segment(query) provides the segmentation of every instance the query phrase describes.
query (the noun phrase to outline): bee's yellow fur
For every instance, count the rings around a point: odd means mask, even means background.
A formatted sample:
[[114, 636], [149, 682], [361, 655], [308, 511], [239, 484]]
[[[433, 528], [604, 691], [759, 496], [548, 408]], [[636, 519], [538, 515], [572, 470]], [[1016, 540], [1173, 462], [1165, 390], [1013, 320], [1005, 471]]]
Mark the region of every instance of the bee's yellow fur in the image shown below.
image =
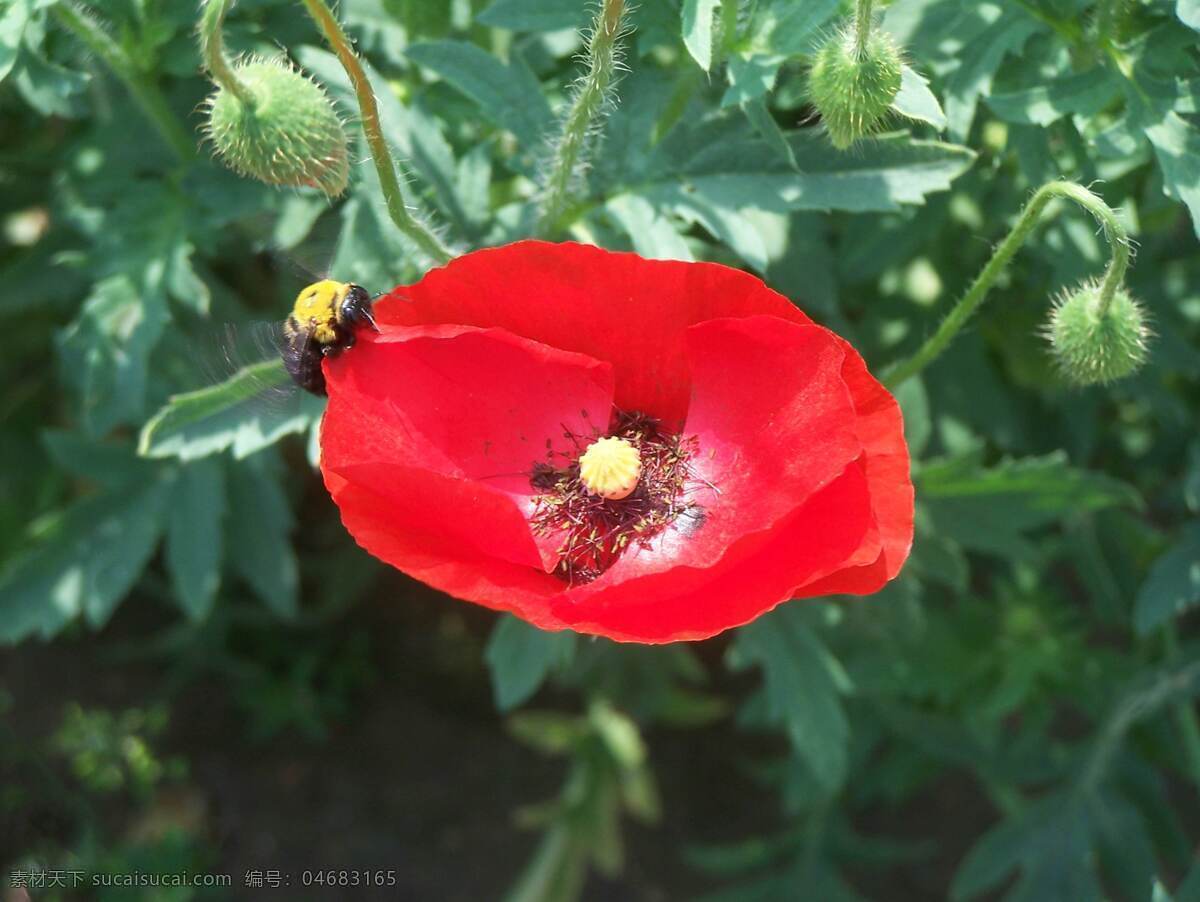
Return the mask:
[[292, 312], [295, 329], [309, 330], [313, 340], [321, 344], [330, 344], [337, 339], [336, 326], [339, 322], [341, 304], [349, 288], [349, 284], [326, 279], [312, 284], [304, 288], [297, 297]]

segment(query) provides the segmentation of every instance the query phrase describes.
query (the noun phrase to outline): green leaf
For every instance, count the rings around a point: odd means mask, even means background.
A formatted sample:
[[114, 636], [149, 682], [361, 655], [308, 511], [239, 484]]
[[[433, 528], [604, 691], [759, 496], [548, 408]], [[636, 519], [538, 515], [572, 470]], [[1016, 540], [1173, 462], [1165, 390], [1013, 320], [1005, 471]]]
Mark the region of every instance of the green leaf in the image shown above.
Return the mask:
[[1156, 560], [1138, 594], [1134, 609], [1134, 625], [1139, 634], [1145, 635], [1200, 603], [1200, 519], [1187, 525], [1178, 541]]
[[758, 4], [754, 11], [749, 30], [749, 40], [754, 50], [789, 58], [810, 51], [811, 45], [822, 33], [822, 26], [837, 13], [839, 6], [838, 0], [806, 0], [802, 3], [791, 0], [767, 0]]
[[781, 159], [785, 161], [790, 169], [799, 172], [799, 167], [787, 137], [769, 111], [763, 99], [759, 98], [742, 102], [741, 108], [760, 137], [780, 154]]
[[973, 456], [923, 466], [916, 477], [918, 503], [941, 535], [953, 537], [965, 547], [1013, 558], [1033, 558], [1037, 550], [1023, 534], [1067, 517], [1118, 505], [1141, 507], [1141, 497], [1135, 488], [1103, 474], [1071, 468], [1063, 451], [1046, 456], [1004, 461], [994, 467], [984, 469]]
[[33, 7], [28, 0], [12, 0], [0, 15], [0, 82], [9, 75], [15, 64], [19, 54], [25, 30]]
[[236, 571], [280, 618], [293, 619], [298, 611], [299, 570], [290, 536], [293, 526], [293, 518], [278, 477], [266, 464], [265, 452], [229, 468], [229, 516], [226, 522], [226, 535], [231, 563]]
[[711, 68], [713, 58], [714, 16], [722, 0], [683, 0], [681, 11], [683, 41], [689, 53], [699, 66], [706, 72]]
[[483, 25], [515, 31], [549, 31], [573, 28], [579, 29], [588, 25], [588, 5], [575, 0], [497, 0], [476, 16], [476, 21]]
[[784, 724], [796, 750], [810, 768], [818, 783], [828, 792], [836, 791], [846, 777], [848, 758], [849, 727], [838, 693], [848, 686], [848, 680], [840, 665], [796, 612], [782, 608], [740, 629], [736, 639], [734, 664], [738, 668], [757, 663], [762, 668], [768, 707], [771, 716]]
[[436, 73], [458, 90], [477, 103], [482, 114], [500, 127], [511, 131], [526, 149], [535, 149], [552, 122], [551, 110], [535, 78], [517, 54], [506, 64], [473, 44], [459, 41], [444, 40], [413, 45], [407, 49], [407, 56], [411, 61]]
[[1006, 4], [1001, 7], [994, 3], [982, 3], [978, 5], [979, 14], [991, 18], [990, 26], [963, 47], [956, 56], [962, 62], [944, 81], [947, 119], [951, 135], [957, 140], [964, 140], [968, 134], [975, 115], [978, 98], [989, 93], [994, 75], [1007, 55], [1019, 51], [1040, 26], [1021, 6]]
[[652, 259], [669, 259], [690, 261], [694, 259], [687, 244], [668, 218], [662, 215], [645, 199], [636, 195], [622, 194], [610, 199], [605, 205], [605, 210], [629, 236], [637, 253], [644, 257]]
[[19, 63], [16, 68], [12, 80], [24, 100], [42, 115], [76, 118], [86, 113], [83, 97], [89, 82], [87, 76], [59, 65], [30, 50], [27, 43], [19, 51]]
[[320, 415], [324, 401], [294, 388], [281, 360], [274, 358], [244, 367], [222, 382], [200, 390], [176, 395], [144, 425], [139, 437], [138, 454], [154, 458], [175, 457], [185, 462], [232, 448], [235, 458], [244, 458], [290, 434], [304, 431]]
[[987, 104], [1000, 118], [1013, 123], [1046, 126], [1069, 114], [1095, 115], [1111, 104], [1120, 95], [1121, 85], [1119, 77], [1108, 68], [1100, 66], [1018, 91], [992, 94], [987, 98]]
[[721, 101], [721, 107], [737, 106], [747, 101], [762, 98], [774, 88], [779, 71], [784, 61], [783, 57], [775, 56], [736, 54], [729, 59], [727, 70], [729, 85]]
[[564, 665], [573, 655], [576, 635], [568, 631], [548, 632], [538, 629], [511, 615], [504, 615], [498, 621], [487, 644], [485, 656], [492, 677], [493, 691], [496, 707], [501, 711], [508, 711], [522, 704], [534, 695], [555, 667]]
[[998, 885], [1014, 868], [1022, 871], [1017, 890], [1008, 898], [1027, 900], [1044, 899], [1098, 900], [1100, 896], [1090, 861], [1091, 839], [1084, 797], [1058, 792], [1029, 805], [1024, 811], [985, 834], [970, 851], [953, 878], [951, 898], [958, 901], [973, 898]]
[[1200, 237], [1200, 129], [1173, 111], [1168, 111], [1157, 121], [1144, 123], [1145, 133], [1152, 144], [1162, 172], [1164, 193], [1185, 204], [1191, 215], [1194, 231]]
[[77, 433], [60, 430], [48, 430], [42, 434], [42, 440], [57, 466], [77, 477], [108, 487], [127, 485], [135, 480], [147, 478], [153, 471], [154, 465], [138, 457], [131, 445], [94, 441]]
[[87, 432], [93, 436], [103, 435], [119, 424], [140, 420], [146, 402], [148, 358], [169, 319], [165, 301], [159, 293], [140, 293], [128, 276], [118, 275], [100, 281], [84, 304], [81, 314], [59, 337], [59, 352], [64, 378], [76, 388], [81, 400], [81, 417]]
[[975, 154], [965, 147], [914, 139], [905, 132], [860, 141], [852, 155], [838, 152], [812, 128], [787, 135], [799, 172], [792, 171], [781, 155], [762, 140], [728, 140], [709, 146], [684, 166], [684, 175], [630, 189], [659, 209], [699, 223], [760, 271], [766, 268], [768, 254], [765, 240], [751, 214], [760, 211], [783, 214], [791, 211], [837, 209], [858, 212], [896, 210], [903, 204], [922, 203], [927, 194], [943, 190], [974, 161]]
[[35, 634], [49, 638], [82, 613], [93, 627], [102, 626], [139, 577], [155, 549], [163, 526], [163, 509], [170, 489], [165, 481], [155, 478], [138, 486], [103, 492], [78, 502], [56, 517], [31, 548], [10, 560], [0, 576], [0, 642], [15, 642]]
[[1200, 0], [1176, 0], [1176, 13], [1181, 22], [1195, 30], [1200, 31]]
[[201, 460], [182, 468], [172, 496], [171, 508], [167, 519], [166, 560], [174, 589], [174, 597], [192, 620], [203, 620], [210, 611], [219, 586], [222, 550], [222, 521], [225, 511], [225, 495], [224, 478], [220, 462], [213, 460]]
[[945, 129], [947, 124], [946, 117], [937, 98], [928, 87], [928, 81], [908, 65], [902, 67], [902, 77], [900, 89], [892, 104], [894, 110], [907, 118], [928, 123], [939, 131]]

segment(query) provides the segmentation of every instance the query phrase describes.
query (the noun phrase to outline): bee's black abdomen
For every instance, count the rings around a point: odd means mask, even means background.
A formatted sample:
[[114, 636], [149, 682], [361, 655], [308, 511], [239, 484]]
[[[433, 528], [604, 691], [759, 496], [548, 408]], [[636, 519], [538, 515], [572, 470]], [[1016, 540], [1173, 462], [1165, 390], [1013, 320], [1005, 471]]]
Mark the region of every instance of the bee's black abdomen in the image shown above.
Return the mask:
[[325, 380], [321, 365], [323, 355], [321, 346], [313, 340], [312, 335], [297, 327], [291, 319], [284, 326], [284, 346], [282, 352], [282, 358], [286, 369], [293, 380], [303, 389], [319, 396], [326, 395]]

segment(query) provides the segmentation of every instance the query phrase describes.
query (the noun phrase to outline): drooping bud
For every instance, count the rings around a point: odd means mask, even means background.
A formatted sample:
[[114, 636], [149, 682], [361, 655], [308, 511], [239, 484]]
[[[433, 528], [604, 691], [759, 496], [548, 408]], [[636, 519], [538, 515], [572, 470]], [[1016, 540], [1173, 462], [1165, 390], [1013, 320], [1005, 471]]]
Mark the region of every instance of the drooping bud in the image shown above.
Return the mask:
[[1106, 309], [1102, 306], [1100, 285], [1094, 283], [1086, 283], [1056, 300], [1045, 332], [1060, 368], [1068, 380], [1081, 386], [1112, 382], [1134, 373], [1147, 360], [1150, 332], [1143, 309], [1123, 287], [1117, 289]]
[[324, 89], [282, 60], [253, 59], [232, 65], [233, 74], [252, 100], [243, 99], [237, 92], [219, 84], [210, 99], [207, 133], [221, 156], [234, 171], [270, 184], [295, 187], [314, 186], [332, 198], [344, 192], [349, 176], [348, 140], [342, 123]]
[[809, 79], [810, 99], [819, 112], [835, 147], [845, 149], [871, 132], [887, 112], [900, 89], [903, 65], [900, 50], [888, 33], [872, 25], [861, 40], [854, 28], [847, 28], [830, 36], [815, 53]]
[[589, 446], [579, 460], [580, 480], [589, 493], [610, 500], [620, 500], [629, 496], [636, 488], [641, 472], [641, 463], [638, 449], [629, 441], [619, 437], [600, 438]]

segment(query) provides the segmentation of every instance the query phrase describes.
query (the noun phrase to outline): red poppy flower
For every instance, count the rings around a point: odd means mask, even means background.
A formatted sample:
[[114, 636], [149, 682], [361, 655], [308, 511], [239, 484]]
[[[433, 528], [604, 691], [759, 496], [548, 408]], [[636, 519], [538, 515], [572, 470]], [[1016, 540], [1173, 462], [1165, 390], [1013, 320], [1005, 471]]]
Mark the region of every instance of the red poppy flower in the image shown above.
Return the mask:
[[[466, 255], [379, 300], [374, 309], [380, 333], [362, 333], [354, 350], [324, 363], [329, 400], [322, 431], [322, 474], [349, 532], [372, 555], [451, 595], [514, 614], [545, 630], [569, 628], [618, 640], [651, 643], [700, 639], [748, 622], [788, 598], [875, 592], [898, 572], [912, 545], [913, 494], [899, 405], [869, 373], [855, 349], [749, 274], [715, 264], [650, 260], [582, 245], [528, 241]], [[605, 498], [578, 459], [601, 438], [615, 438], [592, 454], [616, 448], [613, 469], [625, 484]]]

